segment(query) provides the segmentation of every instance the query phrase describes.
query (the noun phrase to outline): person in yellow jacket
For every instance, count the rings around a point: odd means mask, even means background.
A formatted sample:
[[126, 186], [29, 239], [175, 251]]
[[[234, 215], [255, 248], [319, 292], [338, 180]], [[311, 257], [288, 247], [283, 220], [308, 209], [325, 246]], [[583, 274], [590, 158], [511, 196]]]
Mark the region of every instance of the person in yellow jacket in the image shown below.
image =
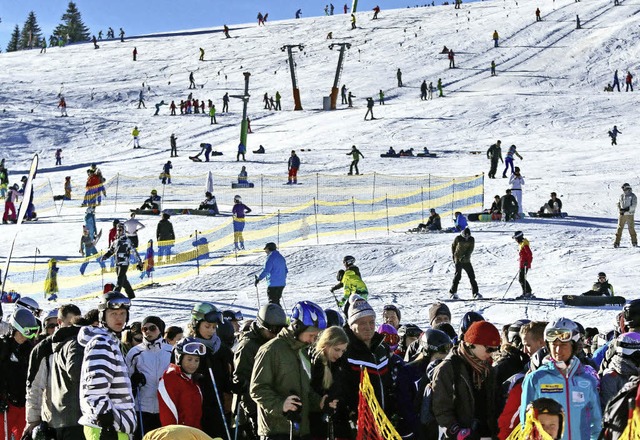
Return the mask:
[[366, 300], [368, 296], [368, 290], [366, 285], [362, 279], [359, 269], [355, 264], [355, 258], [351, 256], [344, 256], [343, 263], [346, 269], [338, 271], [337, 279], [340, 282], [334, 286], [330, 290], [332, 293], [341, 288], [345, 289], [343, 297], [339, 302], [336, 298], [338, 306], [341, 307], [346, 303], [352, 294], [357, 294]]
[[351, 16], [351, 29], [356, 29], [356, 18], [354, 13], [352, 13]]
[[493, 36], [492, 37], [494, 41], [494, 47], [498, 47], [499, 35], [497, 31], [498, 30], [494, 30]]
[[139, 134], [140, 132], [137, 126], [135, 126], [132, 132], [133, 140], [133, 148], [135, 149], [137, 148], [141, 148], [139, 142]]

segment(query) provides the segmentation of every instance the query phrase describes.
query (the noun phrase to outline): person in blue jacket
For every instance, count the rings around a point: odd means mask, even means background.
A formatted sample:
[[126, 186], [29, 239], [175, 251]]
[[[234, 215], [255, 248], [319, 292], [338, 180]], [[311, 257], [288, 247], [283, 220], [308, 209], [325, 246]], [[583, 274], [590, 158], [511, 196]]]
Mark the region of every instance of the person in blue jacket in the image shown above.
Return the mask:
[[276, 243], [270, 242], [266, 244], [264, 249], [267, 254], [267, 257], [263, 271], [255, 277], [255, 285], [257, 286], [260, 281], [265, 278], [267, 279], [267, 292], [269, 303], [274, 303], [279, 305], [283, 290], [286, 284], [286, 278], [288, 271], [285, 259], [277, 250]]
[[454, 226], [448, 229], [447, 232], [462, 232], [466, 227], [467, 229], [468, 223], [466, 217], [460, 212], [455, 212], [454, 215]]
[[551, 361], [525, 377], [522, 387], [522, 397], [520, 409], [520, 420], [526, 420], [526, 409], [528, 404], [537, 399], [543, 397], [552, 399], [562, 405], [566, 416], [565, 427], [562, 440], [597, 440], [603, 424], [598, 390], [599, 386], [597, 375], [593, 369], [582, 364], [576, 355], [577, 351], [581, 349], [578, 343], [580, 336], [579, 330], [576, 323], [566, 318], [559, 318], [549, 323], [545, 329], [545, 341], [550, 353]]

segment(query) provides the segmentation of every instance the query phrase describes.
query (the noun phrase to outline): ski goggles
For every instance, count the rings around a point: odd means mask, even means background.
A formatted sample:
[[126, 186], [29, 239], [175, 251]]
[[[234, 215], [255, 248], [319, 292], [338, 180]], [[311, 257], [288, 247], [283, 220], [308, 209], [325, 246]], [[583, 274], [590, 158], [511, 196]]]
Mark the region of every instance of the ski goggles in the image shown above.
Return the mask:
[[545, 341], [549, 342], [553, 342], [557, 341], [565, 343], [573, 340], [573, 334], [571, 330], [565, 329], [559, 329], [553, 328], [545, 331]]
[[40, 331], [40, 327], [24, 327], [20, 326], [17, 322], [13, 322], [11, 325], [20, 333], [26, 338], [29, 339], [33, 339], [37, 337]]
[[433, 353], [437, 353], [446, 354], [452, 349], [453, 345], [454, 344], [444, 344], [440, 345], [427, 345], [427, 348], [429, 352]]
[[209, 323], [216, 323], [220, 324], [223, 323], [223, 316], [221, 312], [216, 310], [213, 310], [208, 312], [204, 315], [203, 320]]
[[185, 354], [202, 356], [206, 354], [206, 349], [205, 345], [199, 342], [190, 342], [185, 344], [182, 348], [182, 352]]
[[108, 301], [107, 301], [106, 305], [106, 309], [123, 309], [127, 310], [131, 307], [131, 302], [129, 298], [123, 297], [125, 298], [115, 298]]
[[244, 319], [243, 315], [241, 311], [235, 311], [227, 310], [223, 312], [223, 317], [225, 321], [241, 321]]

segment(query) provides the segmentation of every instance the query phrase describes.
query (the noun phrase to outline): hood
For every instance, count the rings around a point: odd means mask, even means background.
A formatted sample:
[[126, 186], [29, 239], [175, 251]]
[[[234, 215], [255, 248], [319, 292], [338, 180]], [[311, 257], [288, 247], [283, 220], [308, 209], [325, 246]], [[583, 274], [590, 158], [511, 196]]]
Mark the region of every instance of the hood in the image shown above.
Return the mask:
[[72, 326], [68, 327], [58, 328], [52, 336], [52, 344], [54, 352], [59, 351], [65, 343], [71, 339], [76, 339], [81, 327], [77, 326]]
[[90, 340], [97, 336], [116, 337], [110, 331], [103, 327], [84, 326], [80, 328], [77, 337], [78, 342], [82, 347], [86, 347]]

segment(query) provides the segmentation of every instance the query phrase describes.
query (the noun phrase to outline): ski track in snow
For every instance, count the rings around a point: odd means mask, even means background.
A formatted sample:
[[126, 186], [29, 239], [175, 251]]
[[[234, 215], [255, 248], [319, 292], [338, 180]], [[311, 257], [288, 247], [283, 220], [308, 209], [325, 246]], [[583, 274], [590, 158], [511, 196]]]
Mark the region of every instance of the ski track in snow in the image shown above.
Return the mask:
[[[503, 140], [503, 156], [512, 143], [525, 158], [516, 162], [525, 177], [524, 211], [537, 210], [555, 190], [572, 217], [565, 219], [526, 219], [516, 224], [470, 223], [477, 244], [472, 260], [482, 295], [501, 299], [517, 269], [517, 246], [510, 237], [516, 229], [525, 231], [535, 255], [529, 279], [535, 295], [548, 299], [587, 291], [600, 271], [606, 272], [617, 293], [629, 299], [636, 298], [638, 255], [625, 232], [620, 250], [612, 248], [617, 216], [616, 202], [624, 181], [640, 188], [635, 140], [638, 136], [635, 93], [602, 93], [617, 68], [622, 82], [639, 57], [638, 1], [626, 0], [618, 8], [609, 3], [539, 0], [533, 3], [489, 1], [465, 4], [460, 11], [449, 7], [385, 10], [374, 23], [368, 11], [358, 14], [358, 31], [349, 31], [348, 16], [325, 17], [238, 26], [227, 41], [218, 33], [102, 42], [98, 51], [88, 44], [30, 52], [0, 54], [0, 140], [12, 183], [18, 181], [35, 151], [41, 155], [41, 170], [35, 184], [50, 179], [55, 193], [61, 193], [64, 175], [71, 175], [76, 199], [81, 196], [88, 163], [97, 162], [107, 179], [119, 172], [129, 176], [150, 176], [150, 181], [138, 180], [134, 187], [143, 201], [169, 155], [169, 134], [177, 133], [179, 157], [172, 159], [175, 176], [201, 175], [208, 170], [234, 178], [239, 170], [235, 157], [242, 106], [232, 97], [229, 114], [217, 113], [219, 125], [211, 126], [207, 115], [169, 117], [168, 105], [154, 118], [155, 102], [185, 99], [191, 70], [198, 85], [193, 97], [213, 100], [220, 113], [222, 95], [243, 93], [243, 71], [251, 72], [249, 114], [254, 134], [249, 135], [248, 152], [262, 144], [268, 153], [248, 165], [249, 175], [285, 175], [288, 150], [303, 148], [300, 181], [315, 172], [347, 173], [350, 146], [355, 143], [365, 156], [359, 167], [365, 173], [465, 176], [488, 171], [485, 150], [497, 139]], [[290, 271], [284, 298], [289, 308], [297, 300], [310, 299], [327, 308], [335, 304], [329, 288], [345, 254], [354, 255], [370, 291], [370, 302], [379, 313], [386, 302], [401, 307], [403, 321], [426, 326], [429, 306], [436, 298], [447, 298], [453, 272], [450, 247], [454, 234], [391, 234], [358, 234], [358, 240], [333, 237], [283, 249]], [[253, 316], [257, 306], [253, 275], [261, 270], [265, 253], [257, 253], [202, 269], [200, 275], [177, 280], [176, 284], [139, 290], [131, 312], [134, 318], [157, 313], [169, 323], [185, 323], [192, 303], [206, 299]], [[84, 210], [72, 202], [63, 206], [60, 217], [47, 211], [38, 223], [26, 224], [16, 243], [13, 266], [30, 267], [35, 246], [40, 249], [39, 264], [54, 256], [61, 259], [76, 256]], [[500, 326], [520, 318], [548, 320], [563, 314], [604, 330], [612, 327], [616, 309], [564, 308], [556, 302], [449, 302], [455, 325], [466, 311], [476, 310]], [[327, 49], [331, 42], [350, 42], [340, 80], [355, 94], [353, 110], [341, 105], [335, 112], [321, 112], [322, 98], [330, 93], [339, 51]], [[305, 50], [293, 52], [304, 112], [293, 112], [289, 68], [281, 45], [304, 44]], [[390, 147], [422, 149], [423, 145], [439, 155], [435, 160], [391, 160], [378, 157]], [[177, 237], [211, 227], [218, 219], [173, 216]], [[108, 232], [112, 218], [126, 218], [129, 206], [107, 206], [97, 209], [98, 228]], [[226, 154], [207, 164], [195, 164], [187, 159], [205, 141]], [[445, 96], [421, 103], [418, 90], [423, 79], [435, 83], [442, 77]], [[382, 89], [387, 105], [374, 107], [375, 121], [364, 122], [365, 99]], [[485, 207], [507, 187], [507, 179], [485, 179]], [[284, 112], [263, 111], [262, 94], [282, 93]], [[148, 227], [140, 233], [140, 244], [153, 237], [157, 219], [141, 219]], [[140, 126], [142, 150], [133, 150], [129, 143], [133, 126]], [[61, 91], [67, 101], [69, 118], [58, 118], [57, 96]], [[446, 55], [439, 54], [444, 44], [456, 52], [456, 69], [449, 69]], [[614, 150], [606, 133], [615, 123], [623, 131]], [[0, 258], [6, 256], [12, 233], [1, 233]], [[55, 148], [63, 148], [63, 170], [53, 167]], [[463, 299], [472, 295], [464, 273], [458, 292]], [[137, 110], [137, 97], [143, 86], [147, 109]], [[404, 88], [396, 88], [396, 68], [402, 68]], [[500, 48], [493, 48], [491, 34], [495, 28], [500, 34]], [[489, 77], [490, 60], [497, 61], [497, 77]], [[199, 46], [206, 48], [205, 62], [197, 62]], [[264, 281], [259, 286], [262, 305], [267, 301]], [[521, 293], [516, 279], [507, 296]], [[543, 21], [535, 23], [535, 7], [541, 8]], [[583, 29], [575, 30], [575, 15], [579, 13]], [[95, 305], [96, 299], [82, 302], [83, 310]], [[134, 45], [138, 50], [138, 62], [130, 61]], [[226, 210], [231, 200], [217, 200]], [[451, 226], [451, 218], [443, 218], [444, 227]], [[334, 41], [325, 38], [333, 30]]]

